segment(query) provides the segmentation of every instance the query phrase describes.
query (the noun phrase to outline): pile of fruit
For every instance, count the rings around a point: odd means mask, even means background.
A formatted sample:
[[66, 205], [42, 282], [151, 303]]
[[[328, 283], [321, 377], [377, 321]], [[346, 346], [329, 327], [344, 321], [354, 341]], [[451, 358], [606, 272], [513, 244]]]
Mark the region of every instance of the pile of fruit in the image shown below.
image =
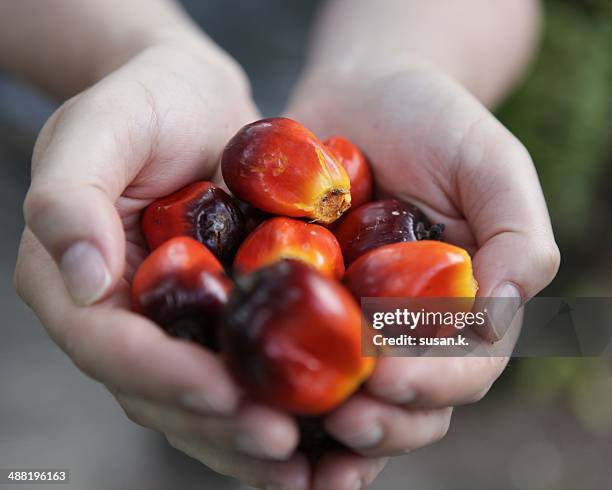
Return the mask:
[[309, 130], [291, 119], [277, 118], [258, 121], [243, 127], [226, 146], [221, 159], [222, 176], [233, 197], [211, 182], [197, 182], [151, 204], [143, 214], [142, 229], [151, 251], [135, 275], [132, 290], [134, 310], [150, 318], [172, 336], [188, 339], [218, 351], [239, 383], [254, 398], [297, 415], [310, 416], [325, 414], [347, 399], [371, 373], [376, 359], [362, 356], [360, 297], [448, 297], [473, 298], [477, 289], [467, 251], [440, 241], [444, 226], [431, 223], [417, 207], [394, 199], [373, 201], [372, 174], [364, 154], [348, 140], [337, 136], [321, 143]]

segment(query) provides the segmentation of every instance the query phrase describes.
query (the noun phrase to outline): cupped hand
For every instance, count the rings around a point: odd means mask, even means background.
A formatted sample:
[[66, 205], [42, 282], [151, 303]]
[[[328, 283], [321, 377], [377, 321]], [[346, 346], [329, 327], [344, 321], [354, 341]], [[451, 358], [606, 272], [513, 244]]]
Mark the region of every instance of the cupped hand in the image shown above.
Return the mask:
[[[526, 149], [469, 93], [445, 74], [425, 67], [377, 76], [365, 72], [344, 77], [310, 77], [297, 91], [290, 106], [289, 115], [301, 121], [322, 137], [341, 134], [350, 138], [364, 149], [371, 162], [379, 191], [418, 204], [432, 220], [446, 224], [445, 239], [467, 249], [473, 256], [474, 273], [479, 285], [478, 296], [483, 300], [502, 297], [507, 299], [489, 304], [489, 328], [482, 335], [489, 340], [496, 340], [503, 336], [505, 328], [525, 300], [535, 295], [553, 279], [559, 266], [559, 252], [555, 243], [546, 206], [534, 166]], [[452, 407], [480, 400], [506, 366], [507, 357], [471, 356], [463, 358], [385, 358], [380, 360], [363, 393], [352, 398], [327, 418], [326, 425], [331, 434], [365, 457], [374, 458], [399, 454], [439, 439], [448, 429]], [[324, 465], [328, 470], [319, 481], [320, 488], [351, 488], [346, 482], [363, 474], [358, 463], [348, 467], [330, 457]], [[520, 324], [519, 314], [512, 325]], [[370, 474], [361, 481], [372, 480]]]
[[23, 299], [33, 308], [53, 340], [66, 352], [79, 368], [108, 387], [133, 421], [162, 431], [175, 446], [218, 471], [257, 486], [271, 485], [298, 489], [307, 487], [309, 479], [308, 463], [300, 456], [291, 456], [299, 440], [296, 425], [290, 416], [245, 400], [217, 356], [199, 346], [167, 337], [154, 323], [130, 312], [129, 280], [146, 253], [139, 225], [140, 212], [152, 201], [196, 180], [213, 177], [222, 147], [240, 126], [258, 118], [243, 73], [218, 51], [169, 43], [150, 47], [92, 87], [65, 103], [49, 120], [38, 138], [33, 157], [31, 186], [24, 208], [27, 226], [22, 239], [16, 273], [16, 286]]

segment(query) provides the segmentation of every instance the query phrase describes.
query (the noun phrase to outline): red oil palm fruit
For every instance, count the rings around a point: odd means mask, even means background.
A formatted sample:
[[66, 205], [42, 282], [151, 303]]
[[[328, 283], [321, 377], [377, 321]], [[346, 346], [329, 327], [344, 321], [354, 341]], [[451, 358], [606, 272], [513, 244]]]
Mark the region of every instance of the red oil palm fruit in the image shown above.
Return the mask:
[[257, 269], [283, 259], [296, 259], [304, 262], [330, 277], [341, 278], [344, 273], [344, 262], [338, 242], [332, 233], [324, 227], [285, 217], [277, 217], [265, 221], [248, 236], [239, 248], [234, 261], [234, 271], [240, 274], [250, 273]]
[[373, 369], [374, 359], [361, 356], [361, 312], [355, 301], [339, 282], [328, 278], [300, 261], [282, 260], [239, 279], [225, 312], [223, 327], [220, 331], [221, 350], [237, 380], [255, 399], [298, 415], [319, 415], [334, 409], [356, 390]]
[[474, 298], [477, 290], [477, 284], [473, 276], [470, 256], [464, 249], [444, 242], [424, 240], [422, 241], [396, 243], [377, 248], [361, 256], [348, 267], [344, 277], [345, 284], [356, 298], [369, 297], [395, 297]]
[[228, 187], [235, 196], [266, 212], [293, 217], [306, 217], [322, 223], [331, 223], [350, 207], [351, 200], [349, 176], [330, 150], [324, 145], [307, 129], [295, 121], [285, 118], [273, 118], [258, 121], [243, 127], [230, 141], [222, 154], [221, 163], [223, 177]]
[[340, 163], [346, 170], [350, 180], [351, 190], [351, 207], [356, 208], [367, 202], [371, 201], [373, 190], [373, 179], [371, 170], [368, 162], [362, 151], [354, 144], [349, 140], [340, 136], [335, 136], [323, 142], [332, 152]]
[[232, 282], [225, 274], [222, 265], [206, 247], [192, 238], [183, 236], [170, 239], [157, 248], [144, 261], [136, 272], [132, 285], [132, 300], [133, 310], [149, 318], [159, 325], [170, 335], [194, 341], [206, 346], [214, 348], [216, 344], [216, 330], [218, 321], [232, 289]]
[[[343, 280], [358, 302], [365, 298], [402, 298], [403, 307], [416, 312], [420, 310], [430, 313], [438, 313], [440, 320], [430, 323], [420, 324], [409, 332], [416, 337], [444, 337], [456, 335], [458, 332], [453, 323], [444, 323], [440, 321], [446, 314], [471, 311], [478, 286], [473, 276], [470, 255], [463, 249], [443, 242], [425, 240], [413, 242], [404, 242], [387, 245], [374, 249], [359, 258], [349, 266]], [[391, 302], [392, 310], [399, 304]], [[381, 309], [384, 310], [384, 304], [380, 304]]]
[[204, 244], [224, 263], [230, 262], [245, 233], [244, 217], [236, 202], [222, 189], [211, 182], [201, 181], [187, 186], [172, 194], [154, 202], [145, 209], [142, 220], [142, 229], [150, 249], [153, 250], [169, 239], [178, 236], [189, 236]]

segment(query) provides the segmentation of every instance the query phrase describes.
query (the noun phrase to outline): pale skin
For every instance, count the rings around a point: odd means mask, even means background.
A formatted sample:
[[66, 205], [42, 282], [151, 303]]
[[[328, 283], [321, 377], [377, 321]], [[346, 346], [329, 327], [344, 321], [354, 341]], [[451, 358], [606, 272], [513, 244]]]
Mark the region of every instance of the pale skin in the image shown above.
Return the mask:
[[[24, 206], [26, 223], [16, 271], [17, 290], [36, 313], [50, 335], [84, 372], [107, 386], [133, 421], [163, 432], [171, 444], [216, 470], [262, 488], [353, 490], [367, 486], [383, 468], [387, 458], [431, 443], [445, 436], [453, 407], [481, 399], [504, 368], [507, 358], [426, 359], [390, 358], [381, 361], [365, 389], [326, 418], [328, 431], [359, 454], [329, 453], [312, 470], [296, 450], [298, 431], [291, 416], [245, 398], [215, 354], [166, 336], [153, 323], [129, 311], [129, 280], [145, 253], [138, 223], [140, 211], [154, 200], [196, 179], [213, 178], [222, 146], [241, 125], [259, 118], [244, 72], [169, 0], [104, 1], [55, 0], [47, 16], [30, 15], [41, 4], [35, 0], [4, 0], [0, 5], [0, 64], [61, 98], [69, 98], [43, 128], [34, 150], [31, 187]], [[310, 57], [286, 112], [324, 137], [339, 133], [353, 139], [370, 156], [380, 190], [419, 203], [434, 221], [447, 223], [447, 238], [471, 251], [481, 296], [509, 296], [519, 302], [536, 294], [554, 278], [560, 260], [537, 176], [527, 150], [487, 111], [518, 81], [536, 47], [539, 28], [539, 4], [531, 0], [484, 0], [426, 2], [402, 0], [330, 0], [317, 21]]]

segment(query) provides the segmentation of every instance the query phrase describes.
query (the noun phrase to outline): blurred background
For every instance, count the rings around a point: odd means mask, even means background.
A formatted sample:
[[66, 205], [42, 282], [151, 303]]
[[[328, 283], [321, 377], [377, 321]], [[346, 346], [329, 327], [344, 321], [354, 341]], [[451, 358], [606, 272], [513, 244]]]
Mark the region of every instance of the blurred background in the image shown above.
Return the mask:
[[[72, 474], [69, 489], [243, 489], [240, 483], [217, 475], [168, 446], [162, 436], [130, 423], [103, 388], [83, 376], [47, 337], [31, 312], [20, 302], [12, 288], [12, 276], [22, 222], [21, 203], [28, 187], [30, 155], [37, 133], [57, 105], [4, 73], [0, 73], [0, 326], [0, 467], [69, 468]], [[500, 119], [525, 143], [536, 162], [562, 253], [562, 265], [558, 277], [542, 295], [612, 296], [612, 12], [612, 0], [550, 0], [546, 2], [546, 26], [540, 53], [524, 83], [498, 112]], [[547, 490], [612, 488], [612, 379], [609, 359], [514, 359], [485, 400], [474, 406], [456, 409], [448, 436], [436, 445], [393, 460], [372, 488], [377, 489], [468, 489], [481, 488]], [[185, 0], [184, 5], [205, 30], [244, 66], [252, 81], [257, 102], [265, 115], [278, 115], [303, 61], [309, 25], [317, 7], [317, 1]]]

